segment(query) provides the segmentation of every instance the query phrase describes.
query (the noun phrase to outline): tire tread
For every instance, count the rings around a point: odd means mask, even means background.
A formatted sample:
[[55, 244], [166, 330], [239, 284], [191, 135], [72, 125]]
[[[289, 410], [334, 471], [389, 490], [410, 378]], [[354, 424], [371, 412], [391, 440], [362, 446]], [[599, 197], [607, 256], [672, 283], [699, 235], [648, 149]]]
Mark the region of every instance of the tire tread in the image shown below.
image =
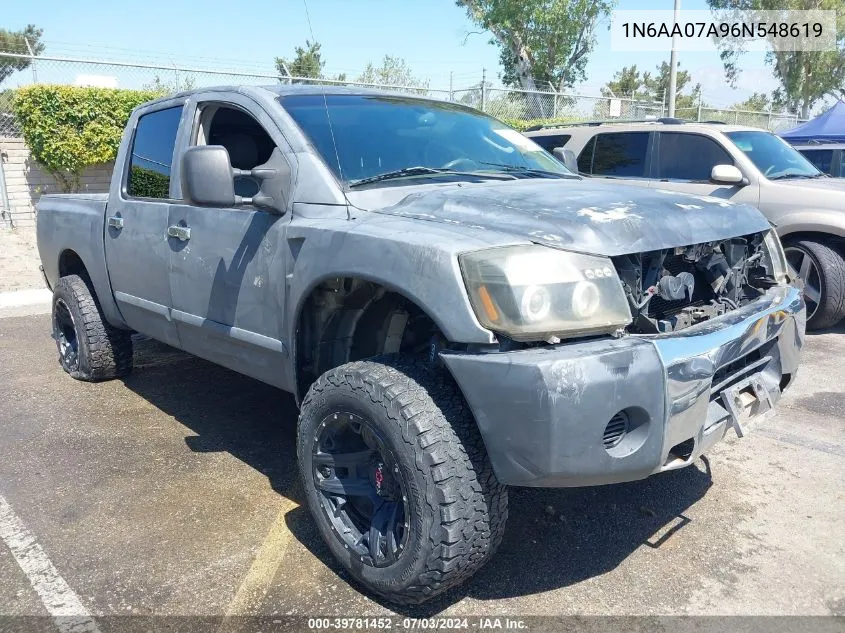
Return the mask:
[[399, 604], [417, 604], [463, 582], [487, 562], [501, 543], [507, 518], [507, 490], [496, 479], [475, 421], [461, 393], [448, 373], [425, 362], [401, 358], [376, 361], [358, 361], [346, 364], [327, 372], [312, 385], [302, 403], [303, 415], [325, 391], [347, 385], [354, 389], [364, 389], [373, 404], [383, 407], [390, 419], [399, 424], [404, 444], [415, 456], [415, 466], [424, 481], [430, 482], [425, 491], [425, 501], [435, 519], [428, 535], [427, 556], [423, 570], [400, 589], [388, 593], [371, 588], [392, 602]]

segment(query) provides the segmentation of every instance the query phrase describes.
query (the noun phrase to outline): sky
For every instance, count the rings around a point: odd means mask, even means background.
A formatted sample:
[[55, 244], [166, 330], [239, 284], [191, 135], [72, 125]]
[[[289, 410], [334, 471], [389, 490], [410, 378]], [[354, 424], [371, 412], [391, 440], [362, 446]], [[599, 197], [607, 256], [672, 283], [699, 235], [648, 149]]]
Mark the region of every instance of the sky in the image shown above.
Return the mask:
[[[0, 16], [0, 27], [17, 30], [32, 22], [44, 30], [45, 55], [106, 59], [271, 72], [275, 56], [291, 57], [296, 46], [311, 38], [321, 42], [326, 75], [344, 72], [351, 79], [357, 77], [369, 61], [378, 63], [385, 54], [404, 58], [418, 77], [429, 79], [431, 88], [449, 88], [450, 74], [455, 89], [479, 83], [485, 67], [488, 79], [497, 83], [500, 71], [498, 50], [487, 33], [480, 34], [454, 0], [428, 0], [422, 2], [375, 0], [307, 0], [310, 28], [304, 0], [203, 1], [147, 0], [132, 3], [89, 0], [41, 0], [29, 2], [5, 0]], [[726, 106], [742, 100], [755, 91], [770, 91], [777, 85], [760, 53], [745, 55], [742, 64], [744, 71], [736, 90], [726, 85], [721, 62], [715, 50], [706, 52], [679, 52], [681, 67], [692, 72], [694, 82], [701, 82], [705, 99], [711, 105]], [[624, 65], [636, 63], [640, 69], [652, 71], [661, 61], [668, 60], [670, 52], [611, 53], [608, 22], [597, 28], [597, 44], [587, 67], [587, 80], [576, 88], [579, 93], [592, 95]], [[619, 0], [617, 9], [672, 9], [672, 0]], [[40, 81], [71, 81], [49, 62], [41, 62], [38, 69]], [[706, 0], [683, 0], [683, 9], [706, 9]], [[129, 71], [116, 71], [122, 87], [134, 87]], [[20, 73], [9, 81], [25, 82], [31, 78]], [[93, 72], [80, 66], [79, 73]]]

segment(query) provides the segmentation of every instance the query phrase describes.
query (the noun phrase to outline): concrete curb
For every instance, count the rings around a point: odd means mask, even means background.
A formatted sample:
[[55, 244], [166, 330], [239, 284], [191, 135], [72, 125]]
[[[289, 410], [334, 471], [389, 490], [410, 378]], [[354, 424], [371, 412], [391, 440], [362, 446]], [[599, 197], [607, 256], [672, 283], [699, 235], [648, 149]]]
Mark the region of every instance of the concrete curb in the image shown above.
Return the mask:
[[0, 292], [0, 318], [27, 316], [50, 313], [52, 294], [47, 288], [40, 288], [38, 289], [28, 289], [13, 291]]
[[49, 304], [51, 300], [52, 294], [47, 288], [40, 288], [36, 289], [28, 289], [13, 291], [0, 292], [0, 309], [5, 308], [32, 306], [43, 304]]

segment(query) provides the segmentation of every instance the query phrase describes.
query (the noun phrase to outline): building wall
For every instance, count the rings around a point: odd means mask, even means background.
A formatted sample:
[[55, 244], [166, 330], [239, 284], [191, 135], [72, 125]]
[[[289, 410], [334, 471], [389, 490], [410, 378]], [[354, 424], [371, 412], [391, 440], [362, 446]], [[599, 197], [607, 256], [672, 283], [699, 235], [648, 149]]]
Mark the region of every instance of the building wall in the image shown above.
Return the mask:
[[[0, 151], [10, 209], [11, 225], [18, 227], [30, 227], [35, 225], [35, 207], [41, 195], [47, 193], [61, 193], [54, 178], [31, 159], [29, 150], [21, 138], [0, 138]], [[92, 193], [108, 193], [113, 165], [108, 164], [89, 168], [82, 174], [80, 191]], [[9, 211], [3, 210], [5, 214], [1, 223], [9, 226]], [[0, 207], [2, 207], [2, 197], [0, 197]]]

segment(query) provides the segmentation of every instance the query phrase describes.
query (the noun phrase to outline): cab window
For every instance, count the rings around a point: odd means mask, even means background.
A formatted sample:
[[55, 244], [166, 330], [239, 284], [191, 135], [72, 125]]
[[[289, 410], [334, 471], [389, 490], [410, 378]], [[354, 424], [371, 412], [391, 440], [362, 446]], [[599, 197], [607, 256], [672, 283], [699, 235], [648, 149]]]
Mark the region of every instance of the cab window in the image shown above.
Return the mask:
[[166, 199], [170, 197], [170, 178], [174, 151], [179, 124], [184, 107], [178, 106], [151, 112], [140, 117], [136, 126], [127, 174], [126, 192], [129, 196], [143, 198]]
[[[200, 124], [195, 143], [199, 145], [222, 145], [228, 152], [231, 166], [235, 169], [244, 170], [251, 170], [267, 162], [276, 146], [272, 139], [257, 120], [243, 110], [221, 103], [210, 103], [203, 106], [200, 117]], [[251, 197], [258, 193], [261, 184], [250, 176], [236, 176], [234, 180], [235, 194], [244, 197]]]

